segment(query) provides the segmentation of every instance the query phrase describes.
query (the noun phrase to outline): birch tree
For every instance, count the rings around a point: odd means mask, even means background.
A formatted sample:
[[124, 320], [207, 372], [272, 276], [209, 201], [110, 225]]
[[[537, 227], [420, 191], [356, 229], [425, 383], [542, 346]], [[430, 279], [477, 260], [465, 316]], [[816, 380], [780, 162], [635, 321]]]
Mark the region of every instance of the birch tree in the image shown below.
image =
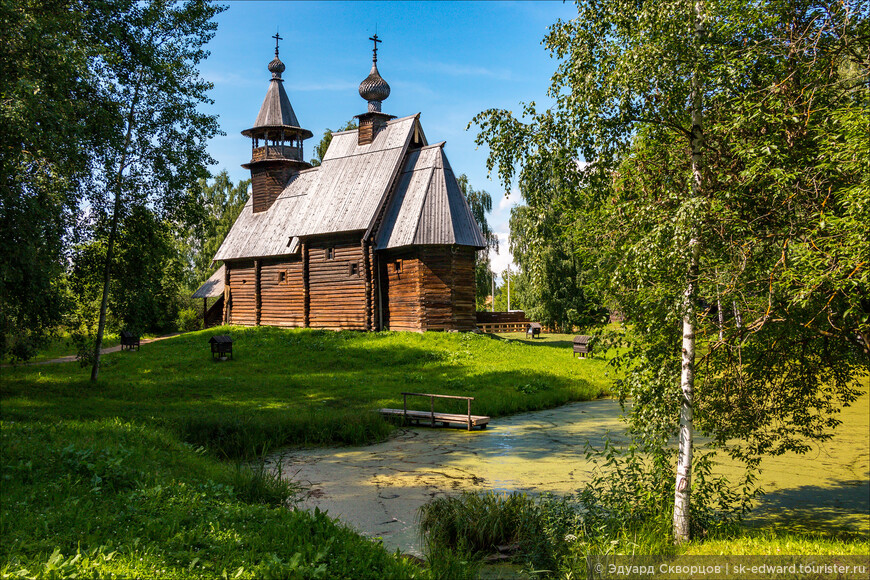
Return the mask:
[[196, 203], [199, 180], [207, 176], [207, 165], [213, 161], [205, 150], [206, 140], [219, 133], [216, 117], [196, 110], [199, 105], [211, 102], [206, 93], [212, 85], [199, 77], [196, 65], [209, 55], [203, 47], [216, 31], [216, 24], [212, 19], [222, 8], [200, 1], [177, 3], [164, 0], [152, 0], [145, 3], [134, 3], [124, 6], [106, 26], [107, 48], [102, 58], [95, 64], [113, 101], [122, 115], [122, 131], [107, 145], [103, 158], [101, 179], [105, 196], [94, 198], [95, 207], [109, 225], [103, 280], [103, 287], [91, 379], [97, 380], [106, 318], [116, 239], [125, 215], [133, 205], [147, 205], [165, 219], [185, 219], [202, 209]]
[[[805, 452], [813, 439], [829, 437], [840, 407], [856, 398], [855, 379], [867, 372], [867, 359], [857, 338], [868, 330], [867, 226], [863, 223], [870, 200], [867, 178], [850, 162], [860, 153], [831, 133], [831, 118], [847, 119], [852, 131], [866, 119], [867, 61], [860, 39], [867, 33], [866, 14], [859, 2], [770, 2], [759, 5], [723, 0], [646, 2], [607, 1], [578, 3], [578, 18], [553, 25], [543, 43], [559, 61], [549, 92], [556, 104], [541, 112], [530, 102], [517, 119], [510, 111], [486, 110], [473, 120], [480, 128], [478, 143], [490, 146], [489, 169], [497, 170], [506, 187], [516, 178], [529, 208], [562, 215], [561, 224], [600, 289], [628, 318], [627, 352], [618, 358], [627, 372], [615, 387], [622, 401], [628, 401], [633, 435], [647, 450], [664, 450], [676, 439], [675, 478], [661, 488], [672, 497], [674, 541], [683, 542], [691, 535], [694, 435], [697, 428], [721, 448], [753, 468], [764, 453]], [[709, 303], [733, 304], [736, 315], [721, 319]]]

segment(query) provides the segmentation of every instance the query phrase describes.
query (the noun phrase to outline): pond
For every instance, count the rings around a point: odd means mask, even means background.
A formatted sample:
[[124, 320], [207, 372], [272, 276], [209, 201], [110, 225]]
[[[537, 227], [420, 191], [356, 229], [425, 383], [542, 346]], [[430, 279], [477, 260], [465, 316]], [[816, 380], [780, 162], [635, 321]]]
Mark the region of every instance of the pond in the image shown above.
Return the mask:
[[[576, 491], [589, 477], [591, 465], [585, 458], [585, 443], [601, 449], [606, 436], [620, 442], [624, 430], [618, 403], [610, 398], [570, 404], [557, 408], [494, 419], [487, 430], [412, 428], [399, 430], [395, 436], [382, 443], [361, 447], [290, 449], [270, 457], [270, 462], [281, 467], [282, 474], [302, 484], [307, 490], [300, 507], [307, 509], [318, 507], [369, 537], [381, 537], [388, 550], [421, 556], [415, 517], [417, 509], [432, 498], [467, 490], [567, 494]], [[753, 517], [764, 520], [813, 521], [863, 530], [870, 528], [870, 452], [870, 409], [866, 394], [843, 414], [844, 424], [836, 437], [803, 456], [789, 455], [764, 461], [761, 485], [770, 493], [760, 504]]]

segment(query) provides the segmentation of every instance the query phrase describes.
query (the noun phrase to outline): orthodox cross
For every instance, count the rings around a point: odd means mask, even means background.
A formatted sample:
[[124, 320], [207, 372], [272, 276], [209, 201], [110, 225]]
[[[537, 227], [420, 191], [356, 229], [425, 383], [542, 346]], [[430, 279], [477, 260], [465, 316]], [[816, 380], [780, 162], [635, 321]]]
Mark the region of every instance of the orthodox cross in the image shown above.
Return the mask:
[[275, 38], [276, 42], [275, 55], [278, 56], [278, 42], [283, 39], [279, 34], [276, 30], [276, 35], [275, 35], [271, 38]]
[[374, 36], [368, 39], [374, 41], [373, 56], [373, 62], [377, 62], [377, 44], [382, 42], [378, 37], [377, 33], [376, 32]]

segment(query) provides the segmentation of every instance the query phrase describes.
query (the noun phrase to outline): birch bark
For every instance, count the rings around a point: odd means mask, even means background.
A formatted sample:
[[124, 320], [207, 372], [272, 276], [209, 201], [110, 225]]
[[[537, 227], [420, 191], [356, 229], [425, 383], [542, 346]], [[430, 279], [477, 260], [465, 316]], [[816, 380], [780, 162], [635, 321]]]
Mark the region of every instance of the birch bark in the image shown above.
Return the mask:
[[96, 381], [98, 377], [102, 344], [106, 322], [107, 306], [111, 275], [111, 266], [114, 255], [114, 246], [117, 235], [119, 217], [122, 200], [122, 192], [123, 174], [126, 168], [129, 149], [132, 137], [135, 112], [138, 100], [140, 85], [138, 81], [134, 88], [134, 92], [127, 118], [127, 130], [123, 149], [116, 180], [115, 187], [114, 203], [110, 233], [108, 238], [99, 321], [95, 347], [94, 360], [91, 373], [91, 381]]
[[[683, 297], [683, 327], [681, 369], [681, 394], [679, 440], [673, 527], [674, 539], [677, 544], [690, 540], [690, 509], [694, 430], [693, 417], [695, 358], [696, 298], [697, 288], [696, 284], [701, 246], [700, 231], [696, 222], [692, 225], [689, 243], [689, 257], [686, 286]], [[703, 130], [703, 95], [697, 66], [692, 78], [691, 143], [692, 165], [691, 196], [693, 202], [699, 198], [703, 190]], [[699, 0], [694, 3], [695, 15], [695, 42], [700, 46], [704, 34], [703, 21], [703, 2]]]

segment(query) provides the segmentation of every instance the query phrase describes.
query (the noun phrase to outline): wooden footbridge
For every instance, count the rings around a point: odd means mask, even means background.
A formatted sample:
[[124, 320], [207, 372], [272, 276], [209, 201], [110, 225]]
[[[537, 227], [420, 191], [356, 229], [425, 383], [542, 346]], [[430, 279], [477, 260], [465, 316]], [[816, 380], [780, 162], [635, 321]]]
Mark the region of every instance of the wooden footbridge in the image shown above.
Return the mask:
[[[471, 402], [473, 397], [403, 392], [403, 409], [393, 409], [383, 408], [378, 411], [385, 416], [402, 417], [403, 422], [413, 422], [419, 425], [428, 424], [433, 427], [438, 426], [466, 426], [469, 431], [478, 426], [485, 429], [490, 419], [488, 416], [471, 415]], [[467, 401], [467, 414], [458, 414], [435, 412], [434, 407], [435, 398], [446, 399], [459, 399]], [[430, 397], [430, 411], [408, 410], [407, 401], [408, 396], [423, 397]]]

